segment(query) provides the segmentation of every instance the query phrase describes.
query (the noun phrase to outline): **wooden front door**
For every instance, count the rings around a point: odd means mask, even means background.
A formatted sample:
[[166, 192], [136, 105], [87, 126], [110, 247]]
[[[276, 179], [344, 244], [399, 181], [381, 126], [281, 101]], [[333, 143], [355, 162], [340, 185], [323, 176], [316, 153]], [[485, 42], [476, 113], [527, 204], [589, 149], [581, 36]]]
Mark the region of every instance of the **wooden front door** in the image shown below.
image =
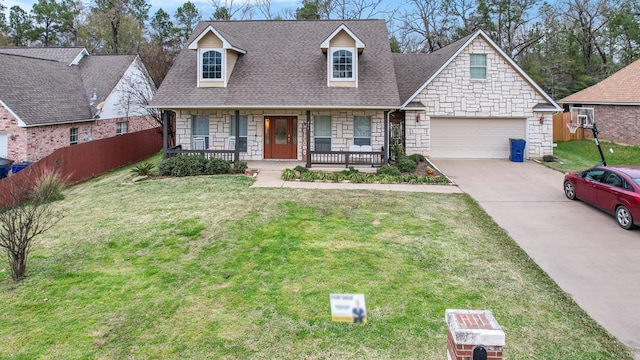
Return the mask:
[[264, 159], [297, 159], [297, 117], [273, 116], [266, 116], [264, 126], [265, 142]]

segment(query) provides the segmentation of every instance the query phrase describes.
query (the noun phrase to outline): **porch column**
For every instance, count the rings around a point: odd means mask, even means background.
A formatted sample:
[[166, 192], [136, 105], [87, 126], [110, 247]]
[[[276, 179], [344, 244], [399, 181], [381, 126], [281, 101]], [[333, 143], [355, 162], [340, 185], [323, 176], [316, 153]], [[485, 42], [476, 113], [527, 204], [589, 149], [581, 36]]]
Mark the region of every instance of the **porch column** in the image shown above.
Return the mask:
[[163, 129], [163, 159], [166, 159], [168, 155], [168, 124], [169, 120], [168, 111], [162, 109], [161, 114]]
[[384, 140], [383, 161], [383, 165], [388, 164], [389, 154], [389, 111], [384, 111]]
[[306, 110], [306, 143], [307, 147], [306, 152], [307, 155], [306, 160], [306, 168], [310, 168], [311, 166], [310, 140], [311, 118], [311, 114], [310, 110]]
[[240, 154], [239, 143], [240, 135], [239, 137], [240, 129], [240, 114], [239, 110], [235, 110], [235, 144], [234, 163], [238, 163], [240, 160]]

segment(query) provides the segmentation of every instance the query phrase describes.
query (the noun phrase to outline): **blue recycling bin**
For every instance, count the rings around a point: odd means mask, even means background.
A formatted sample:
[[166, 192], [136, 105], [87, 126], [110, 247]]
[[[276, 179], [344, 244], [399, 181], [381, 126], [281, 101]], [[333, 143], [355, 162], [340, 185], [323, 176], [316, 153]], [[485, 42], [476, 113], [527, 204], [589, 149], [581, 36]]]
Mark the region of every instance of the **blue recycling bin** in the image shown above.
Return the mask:
[[523, 139], [517, 139], [511, 138], [509, 139], [510, 143], [510, 155], [509, 159], [513, 162], [523, 162], [524, 160], [524, 150], [526, 145], [526, 141]]
[[11, 169], [11, 164], [15, 161], [4, 158], [0, 158], [0, 179], [7, 177], [10, 169]]
[[20, 162], [15, 164], [14, 163], [11, 167], [11, 170], [14, 174], [25, 169], [27, 167], [33, 163], [31, 162]]

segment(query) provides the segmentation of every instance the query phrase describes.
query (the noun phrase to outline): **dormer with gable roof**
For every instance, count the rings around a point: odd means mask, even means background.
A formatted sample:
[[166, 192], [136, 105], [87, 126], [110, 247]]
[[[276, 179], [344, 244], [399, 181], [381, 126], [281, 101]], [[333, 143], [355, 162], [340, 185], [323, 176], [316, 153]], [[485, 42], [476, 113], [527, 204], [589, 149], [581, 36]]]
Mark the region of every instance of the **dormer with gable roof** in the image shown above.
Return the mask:
[[212, 26], [209, 26], [189, 44], [189, 49], [197, 51], [198, 64], [197, 77], [197, 87], [226, 87], [232, 72], [239, 56], [246, 53], [246, 51], [234, 45], [235, 43], [228, 35], [224, 35]]
[[365, 45], [346, 25], [341, 24], [331, 35], [322, 42], [321, 47], [322, 51], [327, 54], [327, 87], [358, 87], [358, 57], [363, 52]]

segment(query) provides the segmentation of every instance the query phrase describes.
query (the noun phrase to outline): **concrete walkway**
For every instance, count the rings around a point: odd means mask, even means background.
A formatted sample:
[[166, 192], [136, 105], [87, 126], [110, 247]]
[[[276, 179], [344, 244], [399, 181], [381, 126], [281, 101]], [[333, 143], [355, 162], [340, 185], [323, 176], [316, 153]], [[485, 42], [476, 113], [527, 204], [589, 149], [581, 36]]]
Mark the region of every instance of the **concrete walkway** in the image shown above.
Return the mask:
[[499, 225], [504, 228], [541, 268], [591, 316], [606, 329], [634, 351], [635, 359], [640, 360], [640, 230], [626, 231], [620, 228], [612, 217], [581, 202], [567, 200], [563, 192], [563, 174], [533, 162], [515, 163], [504, 160], [463, 160], [437, 159], [432, 162], [457, 183], [462, 190], [472, 196]]

